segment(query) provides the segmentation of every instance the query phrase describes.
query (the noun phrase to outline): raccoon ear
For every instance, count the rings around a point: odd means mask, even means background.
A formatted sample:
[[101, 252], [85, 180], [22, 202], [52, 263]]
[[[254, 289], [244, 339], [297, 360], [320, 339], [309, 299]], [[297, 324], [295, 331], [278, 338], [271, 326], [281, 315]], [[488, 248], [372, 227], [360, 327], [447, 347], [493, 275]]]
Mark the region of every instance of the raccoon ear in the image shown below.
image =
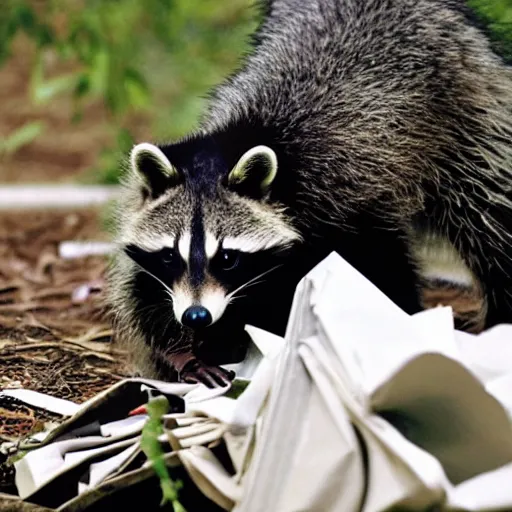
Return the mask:
[[228, 175], [228, 187], [243, 195], [262, 197], [267, 193], [277, 173], [277, 156], [271, 148], [261, 145], [253, 148], [244, 153], [238, 162]]
[[156, 198], [166, 190], [180, 183], [181, 179], [181, 175], [177, 169], [173, 166], [165, 154], [155, 145], [148, 143], [141, 143], [133, 147], [130, 155], [130, 159], [132, 170], [138, 174], [142, 179], [147, 190], [152, 197]]

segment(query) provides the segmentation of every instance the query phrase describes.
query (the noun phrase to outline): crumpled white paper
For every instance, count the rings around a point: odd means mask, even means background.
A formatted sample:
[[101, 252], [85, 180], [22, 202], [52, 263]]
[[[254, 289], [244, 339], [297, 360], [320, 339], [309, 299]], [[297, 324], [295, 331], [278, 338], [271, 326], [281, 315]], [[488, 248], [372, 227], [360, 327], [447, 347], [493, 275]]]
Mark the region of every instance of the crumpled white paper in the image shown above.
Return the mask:
[[[286, 335], [286, 344], [272, 388], [266, 419], [266, 428], [260, 439], [238, 511], [347, 510], [380, 511], [395, 507], [411, 510], [423, 510], [434, 505], [446, 510], [500, 510], [512, 508], [512, 486], [503, 482], [512, 482], [512, 426], [511, 422], [512, 366], [512, 325], [502, 325], [479, 335], [471, 335], [454, 331], [451, 308], [437, 308], [409, 317], [337, 254], [332, 254], [305, 277], [298, 287]], [[357, 429], [359, 441], [349, 434], [349, 425]], [[361, 466], [359, 457], [363, 452], [366, 460]]]
[[[477, 336], [454, 330], [451, 308], [436, 308], [409, 317], [336, 253], [331, 254], [299, 283], [284, 339], [248, 326], [254, 345], [250, 359], [233, 368], [251, 383], [238, 399], [228, 398], [222, 390], [208, 391], [204, 386], [152, 383], [186, 398], [186, 413], [167, 416], [170, 443], [199, 489], [224, 509], [240, 512], [351, 511], [378, 512], [394, 508], [422, 511], [430, 507], [448, 511], [492, 511], [512, 509], [512, 325], [501, 325]], [[74, 455], [52, 444], [29, 453], [17, 465], [17, 484], [26, 496], [50, 477], [42, 466], [51, 464], [51, 457], [41, 457], [41, 452], [54, 453], [61, 472], [86, 454], [86, 446], [107, 450], [108, 441], [82, 437]], [[133, 448], [129, 444], [114, 458], [107, 458], [91, 469], [91, 484], [80, 493], [108, 481], [117, 463], [121, 467]], [[207, 447], [214, 439], [224, 440], [237, 474], [230, 475]], [[115, 429], [128, 427], [125, 421], [101, 427], [112, 435], [110, 442], [122, 442]]]

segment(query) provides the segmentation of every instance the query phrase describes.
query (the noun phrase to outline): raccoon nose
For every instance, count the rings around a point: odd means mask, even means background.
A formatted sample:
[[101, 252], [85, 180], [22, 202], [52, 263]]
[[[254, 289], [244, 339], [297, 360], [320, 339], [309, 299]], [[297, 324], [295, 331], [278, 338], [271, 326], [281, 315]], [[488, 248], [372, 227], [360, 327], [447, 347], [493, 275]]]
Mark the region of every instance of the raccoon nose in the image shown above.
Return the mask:
[[205, 308], [201, 306], [192, 306], [185, 310], [182, 317], [182, 323], [186, 326], [192, 328], [199, 328], [206, 327], [212, 323], [212, 317], [209, 311]]

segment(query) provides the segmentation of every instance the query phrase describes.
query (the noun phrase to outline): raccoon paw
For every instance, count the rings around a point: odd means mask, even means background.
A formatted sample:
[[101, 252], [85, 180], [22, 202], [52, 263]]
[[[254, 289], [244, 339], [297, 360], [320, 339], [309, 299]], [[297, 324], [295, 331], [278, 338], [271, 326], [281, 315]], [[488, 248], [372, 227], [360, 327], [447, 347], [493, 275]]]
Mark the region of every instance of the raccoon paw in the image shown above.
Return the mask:
[[235, 375], [233, 371], [214, 366], [209, 366], [196, 359], [195, 359], [188, 362], [180, 373], [180, 380], [189, 383], [202, 383], [209, 388], [213, 388], [219, 385], [223, 387], [228, 385], [233, 379]]
[[191, 353], [183, 353], [181, 354], [174, 354], [169, 361], [176, 370], [178, 374], [178, 380], [182, 382], [191, 383], [202, 383], [211, 389], [218, 385], [223, 386], [227, 386], [236, 374], [232, 371], [223, 369], [217, 366], [209, 366], [198, 359]]

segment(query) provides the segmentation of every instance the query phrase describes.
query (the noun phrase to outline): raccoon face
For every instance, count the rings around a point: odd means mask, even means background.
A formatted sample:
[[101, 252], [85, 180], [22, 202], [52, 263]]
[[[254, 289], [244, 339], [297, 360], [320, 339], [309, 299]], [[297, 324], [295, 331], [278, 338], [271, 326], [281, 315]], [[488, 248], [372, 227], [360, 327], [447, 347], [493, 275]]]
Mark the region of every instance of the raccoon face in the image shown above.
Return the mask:
[[267, 200], [269, 191], [277, 172], [277, 157], [269, 147], [257, 146], [244, 153], [231, 170], [223, 169], [217, 160], [206, 157], [188, 159], [185, 163], [176, 164], [160, 149], [145, 142], [134, 147], [131, 154], [132, 179], [136, 180], [139, 196], [139, 204], [121, 227], [120, 242], [124, 251], [135, 264], [134, 272], [145, 272], [154, 278], [156, 286], [162, 286], [169, 296], [169, 304], [177, 321], [194, 329], [204, 328], [219, 320], [230, 303], [244, 294], [282, 264], [287, 252], [300, 238], [281, 208]]

